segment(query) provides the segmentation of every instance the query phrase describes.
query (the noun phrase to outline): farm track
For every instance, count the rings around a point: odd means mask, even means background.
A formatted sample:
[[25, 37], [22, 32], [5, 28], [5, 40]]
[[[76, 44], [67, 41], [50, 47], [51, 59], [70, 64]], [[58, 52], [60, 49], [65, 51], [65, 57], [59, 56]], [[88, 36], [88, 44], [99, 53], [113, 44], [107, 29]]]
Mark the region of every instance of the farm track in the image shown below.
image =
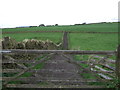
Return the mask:
[[72, 33], [89, 33], [94, 34], [98, 33], [103, 34], [116, 34], [120, 33], [120, 32], [94, 32], [90, 31], [92, 32], [82, 31], [9, 31], [11, 32], [2, 31], [2, 34], [8, 34], [21, 33], [41, 33], [45, 32], [48, 33], [46, 32], [50, 33], [54, 33], [52, 32], [57, 33], [61, 33], [65, 32]]
[[[83, 85], [83, 83], [81, 82], [78, 83], [78, 81], [72, 82], [63, 82], [66, 80], [74, 80], [72, 81], [76, 80], [80, 79], [79, 80], [84, 82], [85, 81], [81, 75], [79, 74], [82, 73], [83, 73], [76, 65], [67, 61], [66, 58], [61, 55], [57, 55], [57, 53], [53, 58], [45, 62], [45, 64], [43, 68], [42, 67], [43, 71], [41, 73], [41, 70], [37, 70], [39, 71], [35, 73], [38, 75], [35, 77], [39, 77], [40, 74], [40, 78], [42, 75], [42, 79], [45, 80], [50, 80], [49, 82], [54, 84], [55, 85], [72, 84], [70, 85], [77, 83], [75, 84]], [[37, 81], [34, 83], [39, 83], [41, 80], [41, 79]], [[55, 81], [53, 80], [57, 80], [57, 82]]]

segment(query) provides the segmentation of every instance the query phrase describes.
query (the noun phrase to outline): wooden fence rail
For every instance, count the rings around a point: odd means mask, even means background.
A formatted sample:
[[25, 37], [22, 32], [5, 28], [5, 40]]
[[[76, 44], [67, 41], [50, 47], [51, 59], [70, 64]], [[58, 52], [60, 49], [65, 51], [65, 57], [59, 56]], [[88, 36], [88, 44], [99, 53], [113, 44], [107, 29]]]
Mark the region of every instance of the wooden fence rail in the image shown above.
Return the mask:
[[68, 41], [68, 32], [64, 32], [63, 39], [63, 48], [64, 50], [68, 50], [68, 44], [69, 46]]
[[96, 85], [98, 86], [95, 85], [91, 85], [93, 86], [89, 85], [82, 85], [78, 86], [74, 85], [63, 85], [62, 87], [59, 85], [46, 85], [32, 84], [9, 84], [5, 87], [14, 88], [24, 88], [22, 87], [27, 88], [105, 88], [105, 86], [100, 86]]
[[[110, 61], [104, 58], [102, 58], [102, 59], [100, 58], [100, 60], [98, 59], [99, 57], [95, 59], [92, 59], [92, 58], [95, 58], [93, 57], [89, 59], [89, 67], [90, 67], [91, 71], [95, 73], [106, 80], [113, 80], [113, 78], [111, 78], [111, 77], [115, 77], [115, 67], [111, 66], [109, 64], [111, 64], [109, 61]], [[114, 64], [111, 65], [115, 65], [115, 61]], [[103, 67], [105, 67], [103, 68]], [[97, 60], [96, 59], [97, 59]], [[108, 62], [109, 62], [109, 63]], [[111, 76], [111, 77], [110, 76]]]
[[118, 84], [119, 89], [120, 87], [120, 45], [118, 45], [117, 52], [116, 56], [117, 54], [116, 64], [116, 71], [115, 71], [118, 78], [119, 83]]
[[[88, 51], [72, 50], [28, 50], [22, 49], [24, 50], [18, 49], [7, 49], [9, 50], [4, 50], [0, 51], [0, 52], [4, 54], [8, 53], [8, 54], [12, 53], [23, 54], [25, 53], [30, 54], [49, 54], [53, 55], [54, 53], [61, 54], [75, 54], [90, 55], [96, 54], [97, 55], [106, 55], [110, 56], [114, 55], [118, 55], [119, 51], [118, 53], [118, 49], [117, 51]], [[12, 73], [19, 72], [21, 73], [19, 74], [12, 78], [13, 77], [5, 77], [2, 79], [8, 82], [5, 82], [5, 85], [8, 85], [9, 80], [14, 80], [12, 81], [17, 80], [28, 81], [33, 80], [37, 80], [37, 79], [32, 77], [30, 78], [16, 78], [21, 75], [26, 71], [29, 72], [37, 72], [37, 70], [30, 70], [31, 66], [30, 68], [27, 68], [23, 70], [18, 69], [14, 70], [16, 69], [3, 69], [3, 73], [7, 73], [12, 72]], [[94, 67], [98, 69], [101, 71], [93, 71], [99, 74], [101, 76], [105, 78], [106, 78], [106, 76], [103, 74], [107, 73], [111, 75], [113, 74], [115, 70], [118, 71], [117, 73], [118, 78], [119, 76], [118, 72], [119, 69], [117, 67], [119, 63], [116, 63], [117, 64], [116, 69], [106, 64], [104, 65], [103, 63], [99, 62], [100, 63], [95, 63], [93, 64], [98, 64], [103, 65], [108, 68], [112, 70], [113, 71], [108, 71], [97, 66]], [[3, 63], [22, 63], [22, 61], [25, 63], [28, 63], [32, 61], [30, 60], [31, 61], [25, 60], [19, 61], [21, 60], [14, 60], [14, 62], [9, 60], [9, 62], [8, 61], [7, 59], [3, 61]], [[116, 61], [120, 59], [114, 60], [109, 59], [105, 61], [108, 63], [110, 63], [110, 62], [114, 64], [115, 64], [115, 60]], [[83, 63], [88, 63], [85, 61], [79, 61], [81, 62], [77, 61], [79, 62], [75, 62], [76, 64]], [[104, 57], [98, 56], [92, 56], [96, 58], [104, 59]], [[82, 81], [84, 82], [94, 82], [94, 80], [86, 80], [86, 81]], [[69, 81], [63, 80], [60, 82], [67, 82]], [[38, 62], [37, 63], [33, 63], [33, 65], [37, 65]], [[39, 70], [39, 71], [43, 72], [42, 71], [44, 72], [44, 70]], [[43, 60], [45, 59], [39, 61], [40, 62], [45, 61]], [[111, 78], [108, 78], [108, 76], [107, 79], [111, 80]], [[83, 82], [81, 81], [79, 81], [78, 79], [78, 83], [81, 82]], [[59, 70], [57, 71], [53, 71], [55, 72], [59, 72]], [[42, 80], [41, 78], [41, 81], [45, 81], [47, 80]], [[74, 62], [71, 60], [70, 60], [70, 61]], [[96, 60], [91, 60], [94, 61]], [[48, 80], [47, 82], [49, 82]], [[55, 82], [54, 80], [53, 82]], [[57, 83], [57, 80], [56, 81]]]
[[[82, 79], [80, 78], [74, 80], [72, 79], [68, 79], [66, 80], [62, 78], [63, 79], [54, 79], [54, 80], [50, 78], [46, 79], [43, 79], [39, 77], [18, 77], [20, 78], [16, 78], [16, 79], [12, 81], [45, 81], [56, 82], [60, 81], [58, 82], [78, 82], [76, 83], [85, 82], [98, 82], [96, 80], [92, 79], [87, 79], [83, 81], [84, 80], [80, 80]], [[3, 77], [2, 80], [7, 81], [11, 80], [12, 79], [14, 78], [12, 77]]]
[[33, 50], [19, 49], [11, 49], [9, 50], [4, 50], [0, 51], [0, 52], [5, 53], [15, 53], [22, 54], [26, 53], [33, 54], [44, 54], [53, 53], [57, 53], [70, 54], [80, 54], [84, 55], [85, 54], [90, 54], [88, 55], [92, 54], [103, 55], [114, 55], [118, 52], [114, 51], [86, 51], [82, 50], [84, 51], [76, 50]]

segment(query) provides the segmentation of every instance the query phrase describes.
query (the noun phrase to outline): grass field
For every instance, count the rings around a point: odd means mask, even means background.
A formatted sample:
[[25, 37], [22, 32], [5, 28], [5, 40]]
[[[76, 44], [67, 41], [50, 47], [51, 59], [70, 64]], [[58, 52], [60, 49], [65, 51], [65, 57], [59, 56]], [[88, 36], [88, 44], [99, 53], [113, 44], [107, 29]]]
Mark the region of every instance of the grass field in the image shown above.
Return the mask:
[[70, 46], [71, 44], [70, 48], [72, 49], [87, 50], [115, 50], [117, 47], [118, 39], [117, 38], [117, 34], [82, 34], [78, 33], [80, 34], [76, 33], [78, 34], [70, 34]]
[[23, 33], [25, 34], [21, 33], [23, 34], [19, 33], [15, 33], [17, 34], [3, 34], [3, 38], [5, 36], [11, 36], [9, 37], [13, 38], [18, 41], [21, 41], [27, 38], [28, 39], [34, 39], [43, 40], [47, 40], [48, 39], [53, 41], [56, 42], [56, 43], [61, 41], [62, 39], [62, 33], [54, 33], [54, 36], [53, 33]]
[[[69, 49], [76, 50], [116, 50], [118, 43], [118, 34], [112, 33], [113, 34], [108, 34], [94, 33], [96, 34], [88, 33], [70, 33], [69, 36]], [[86, 25], [68, 26], [59, 26], [41, 27], [23, 28], [17, 28], [7, 29], [3, 29], [2, 32], [8, 32], [15, 31], [13, 32], [20, 31], [43, 31], [50, 31], [48, 30], [55, 31], [53, 30], [58, 31], [80, 31], [103, 32], [118, 32], [118, 28], [117, 23], [106, 23], [102, 24], [98, 24]], [[2, 37], [9, 36], [13, 38], [18, 41], [22, 41], [22, 40], [27, 38], [28, 39], [29, 39], [47, 40], [48, 39], [54, 41], [56, 43], [62, 42], [62, 39], [63, 33], [15, 33], [13, 34], [2, 34]], [[76, 55], [73, 57], [77, 60], [88, 60], [88, 56], [86, 55]], [[87, 73], [82, 73], [82, 75], [86, 78], [96, 78]], [[34, 68], [41, 69], [43, 65], [44, 67], [44, 63], [34, 66], [36, 67]], [[30, 73], [26, 73], [21, 77], [28, 77], [32, 75]], [[89, 67], [85, 64], [84, 64], [80, 66], [86, 67]], [[19, 81], [18, 83], [20, 83]], [[82, 58], [84, 59], [81, 59]]]
[[70, 25], [72, 26], [68, 25], [60, 26], [55, 26], [41, 27], [34, 27], [28, 28], [30, 27], [26, 28], [7, 28], [2, 30], [3, 32], [6, 31], [39, 31], [37, 30], [43, 31], [41, 30], [45, 31], [43, 30], [47, 31], [51, 31], [49, 30], [54, 31], [54, 30], [63, 31], [87, 31], [102, 32], [117, 32], [118, 30], [118, 23], [105, 23], [101, 24], [90, 24], [86, 25], [88, 24], [84, 25]]
[[[85, 50], [116, 50], [118, 42], [118, 34], [97, 34], [75, 33], [70, 33], [69, 38], [69, 47], [70, 49]], [[3, 29], [2, 32], [19, 31], [36, 31], [41, 30], [46, 31], [50, 30], [52, 31], [56, 30], [61, 31], [86, 31], [103, 32], [118, 32], [118, 28], [117, 25], [119, 24], [115, 23], [105, 23], [101, 24], [97, 24], [85, 25], [67, 26], [57, 26], [41, 27], [37, 27], [25, 28], [21, 28]], [[14, 34], [3, 34], [2, 37], [7, 36], [9, 36], [17, 40], [17, 41], [21, 41], [26, 38], [31, 39], [33, 38], [34, 39], [48, 40], [47, 39], [54, 41], [56, 43], [58, 43], [62, 41], [62, 38], [63, 34], [61, 33], [16, 33]]]

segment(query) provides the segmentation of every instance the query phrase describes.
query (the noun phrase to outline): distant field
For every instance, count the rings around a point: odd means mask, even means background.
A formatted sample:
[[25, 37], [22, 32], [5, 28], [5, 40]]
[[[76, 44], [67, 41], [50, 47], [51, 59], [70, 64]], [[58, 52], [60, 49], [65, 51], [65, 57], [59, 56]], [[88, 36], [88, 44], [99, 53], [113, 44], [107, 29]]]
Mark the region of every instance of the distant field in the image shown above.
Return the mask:
[[118, 24], [116, 23], [105, 23], [101, 24], [96, 24], [84, 25], [80, 25], [72, 26], [74, 25], [69, 26], [71, 25], [65, 26], [54, 26], [42, 27], [38, 27], [24, 28], [10, 28], [12, 29], [9, 28], [1, 30], [4, 32], [7, 31], [40, 31], [38, 30], [43, 31], [41, 30], [45, 31], [43, 30], [48, 31], [50, 30], [53, 31], [55, 30], [56, 32], [56, 30], [61, 31], [90, 31], [94, 32], [92, 31], [97, 32], [118, 32]]
[[[69, 38], [69, 48], [72, 49], [89, 50], [116, 50], [118, 42], [118, 34], [96, 34], [80, 33], [70, 33]], [[69, 26], [55, 26], [43, 27], [39, 27], [23, 28], [17, 28], [9, 29], [5, 29], [1, 30], [4, 32], [19, 31], [58, 31], [56, 30], [61, 31], [81, 31], [98, 32], [118, 32], [118, 28], [117, 23], [105, 23], [101, 24], [97, 24], [85, 25]], [[34, 38], [32, 39], [37, 39], [46, 40], [48, 39], [53, 41], [57, 43], [61, 42], [62, 40], [62, 35], [64, 34], [60, 33], [16, 33], [12, 34], [3, 34], [3, 38], [5, 36], [9, 36], [17, 40], [17, 41], [21, 41], [26, 38], [30, 39]]]

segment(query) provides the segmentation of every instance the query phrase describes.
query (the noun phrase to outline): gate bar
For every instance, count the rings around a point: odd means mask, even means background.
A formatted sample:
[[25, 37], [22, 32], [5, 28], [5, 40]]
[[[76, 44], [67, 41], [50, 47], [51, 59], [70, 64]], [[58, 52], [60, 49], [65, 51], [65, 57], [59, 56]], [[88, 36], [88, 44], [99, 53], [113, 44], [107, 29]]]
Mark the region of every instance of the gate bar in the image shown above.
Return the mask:
[[21, 54], [25, 53], [34, 54], [44, 54], [53, 53], [57, 53], [70, 54], [94, 54], [107, 55], [112, 55], [117, 53], [117, 51], [87, 51], [81, 50], [83, 51], [77, 50], [34, 50], [36, 49], [32, 50], [18, 49], [10, 49], [8, 50], [4, 50], [0, 51], [0, 53], [17, 53]]

